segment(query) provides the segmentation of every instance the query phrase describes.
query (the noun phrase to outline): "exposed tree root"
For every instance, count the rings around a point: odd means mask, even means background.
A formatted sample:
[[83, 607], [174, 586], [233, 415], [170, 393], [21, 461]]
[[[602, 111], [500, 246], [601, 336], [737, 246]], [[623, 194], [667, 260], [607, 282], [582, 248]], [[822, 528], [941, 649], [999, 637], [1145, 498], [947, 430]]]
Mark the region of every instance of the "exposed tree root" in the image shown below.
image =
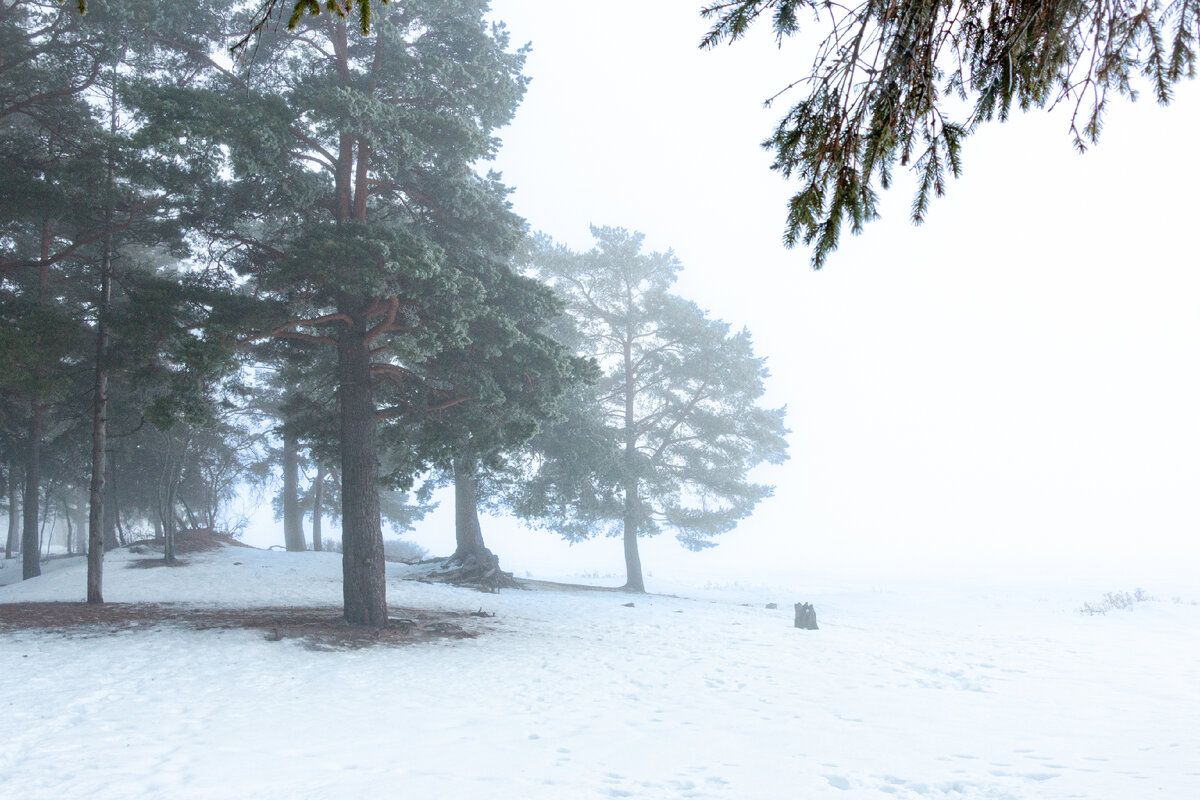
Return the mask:
[[482, 559], [473, 552], [464, 556], [457, 553], [443, 560], [435, 567], [422, 575], [418, 580], [462, 586], [468, 586], [484, 592], [495, 593], [504, 588], [524, 588], [511, 574], [500, 569], [498, 558], [485, 548]]

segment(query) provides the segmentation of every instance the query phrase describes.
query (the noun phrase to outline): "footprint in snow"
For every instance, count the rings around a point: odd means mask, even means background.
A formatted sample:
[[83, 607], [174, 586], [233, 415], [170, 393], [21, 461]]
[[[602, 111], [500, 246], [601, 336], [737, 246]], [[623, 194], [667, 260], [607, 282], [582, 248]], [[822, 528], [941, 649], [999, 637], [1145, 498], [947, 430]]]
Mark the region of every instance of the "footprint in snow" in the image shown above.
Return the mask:
[[1025, 773], [1020, 776], [1022, 777], [1031, 780], [1040, 782], [1059, 777], [1059, 773]]
[[851, 788], [848, 779], [842, 776], [834, 775], [826, 775], [825, 777], [828, 783], [834, 788], [841, 790], [848, 790]]

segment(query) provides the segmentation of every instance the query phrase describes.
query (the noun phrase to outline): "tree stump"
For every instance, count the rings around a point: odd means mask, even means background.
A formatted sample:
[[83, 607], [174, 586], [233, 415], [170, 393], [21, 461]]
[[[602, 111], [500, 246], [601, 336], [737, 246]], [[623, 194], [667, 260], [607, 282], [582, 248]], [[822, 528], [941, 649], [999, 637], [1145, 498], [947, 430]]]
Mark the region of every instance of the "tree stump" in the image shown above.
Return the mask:
[[794, 627], [799, 629], [810, 630], [818, 630], [814, 606], [809, 603], [795, 603], [795, 618]]

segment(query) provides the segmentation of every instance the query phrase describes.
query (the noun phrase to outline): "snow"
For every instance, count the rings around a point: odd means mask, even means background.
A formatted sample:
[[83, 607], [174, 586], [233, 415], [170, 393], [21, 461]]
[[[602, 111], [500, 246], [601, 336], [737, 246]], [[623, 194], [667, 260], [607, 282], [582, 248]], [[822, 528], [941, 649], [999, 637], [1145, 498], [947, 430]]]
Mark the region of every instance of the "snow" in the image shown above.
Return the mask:
[[[1038, 798], [1196, 798], [1200, 791], [1200, 597], [1164, 597], [1095, 617], [1076, 610], [1100, 594], [1079, 588], [1020, 589], [932, 584], [819, 587], [669, 586], [671, 594], [636, 596], [598, 590], [543, 587], [494, 595], [404, 579], [410, 568], [389, 564], [389, 603], [399, 606], [496, 613], [471, 622], [482, 634], [472, 639], [327, 652], [241, 630], [196, 631], [164, 625], [95, 636], [24, 630], [0, 635], [0, 797], [51, 798], [568, 798]], [[229, 548], [197, 555], [179, 569], [126, 569], [133, 555], [117, 551], [106, 560], [106, 599], [228, 606], [328, 605], [335, 616], [341, 595], [339, 556]], [[63, 559], [41, 578], [0, 588], [0, 602], [82, 599], [83, 561]], [[794, 630], [791, 604], [814, 602], [820, 631]]]

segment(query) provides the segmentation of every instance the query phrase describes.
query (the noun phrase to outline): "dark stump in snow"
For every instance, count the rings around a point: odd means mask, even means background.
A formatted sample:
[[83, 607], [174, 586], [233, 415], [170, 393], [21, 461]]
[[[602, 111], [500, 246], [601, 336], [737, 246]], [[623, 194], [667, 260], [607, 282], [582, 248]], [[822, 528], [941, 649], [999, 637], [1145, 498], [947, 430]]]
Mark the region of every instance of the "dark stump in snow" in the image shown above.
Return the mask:
[[795, 603], [795, 618], [794, 627], [806, 630], [818, 630], [814, 606], [808, 603]]

